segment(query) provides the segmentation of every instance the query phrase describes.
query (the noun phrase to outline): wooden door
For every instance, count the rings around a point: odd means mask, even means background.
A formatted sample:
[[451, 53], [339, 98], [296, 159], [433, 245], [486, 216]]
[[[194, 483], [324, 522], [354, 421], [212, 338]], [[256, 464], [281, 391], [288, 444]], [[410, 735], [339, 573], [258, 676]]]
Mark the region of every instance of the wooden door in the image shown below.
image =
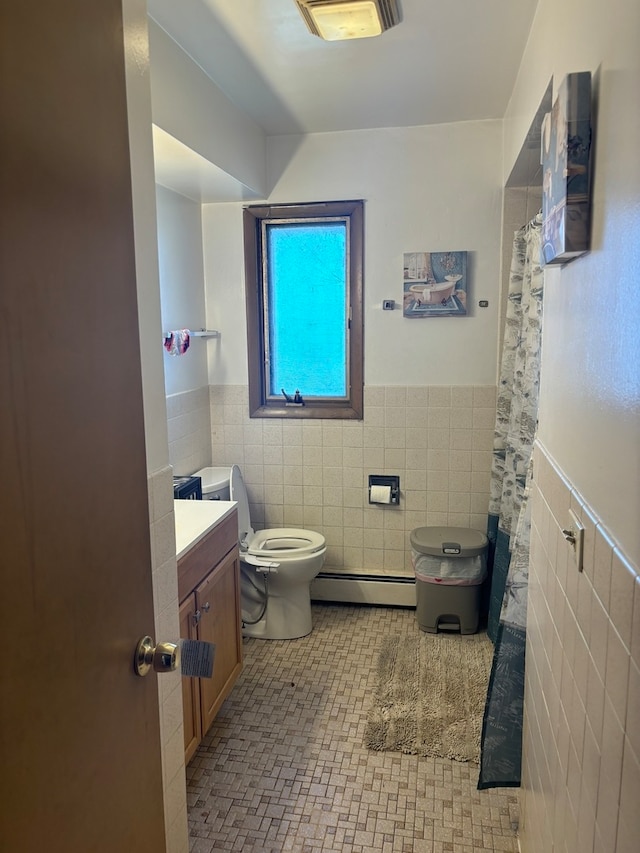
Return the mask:
[[234, 548], [203, 581], [196, 590], [196, 604], [202, 615], [198, 627], [198, 639], [216, 644], [212, 679], [200, 679], [201, 710], [203, 734], [209, 729], [222, 703], [231, 690], [242, 667], [242, 644], [239, 607], [239, 568], [237, 548]]
[[137, 639], [153, 632], [150, 542], [138, 325], [121, 0], [37, 2], [3, 3], [0, 13], [0, 126], [0, 454], [3, 483], [0, 500], [0, 623], [3, 632], [0, 672], [0, 849], [12, 853], [158, 853], [165, 850], [156, 676], [136, 677], [132, 664]]

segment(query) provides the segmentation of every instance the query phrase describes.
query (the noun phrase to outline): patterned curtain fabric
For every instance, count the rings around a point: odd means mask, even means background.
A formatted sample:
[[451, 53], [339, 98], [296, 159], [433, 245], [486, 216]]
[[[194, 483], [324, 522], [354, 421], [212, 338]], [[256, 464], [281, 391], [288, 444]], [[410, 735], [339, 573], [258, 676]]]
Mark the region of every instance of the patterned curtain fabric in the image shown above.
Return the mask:
[[520, 785], [522, 726], [530, 524], [528, 497], [528, 478], [537, 422], [541, 345], [543, 274], [540, 264], [541, 215], [515, 233], [510, 278], [509, 295], [497, 406], [488, 530], [492, 573], [489, 607], [488, 635], [496, 643], [484, 716], [478, 789]]

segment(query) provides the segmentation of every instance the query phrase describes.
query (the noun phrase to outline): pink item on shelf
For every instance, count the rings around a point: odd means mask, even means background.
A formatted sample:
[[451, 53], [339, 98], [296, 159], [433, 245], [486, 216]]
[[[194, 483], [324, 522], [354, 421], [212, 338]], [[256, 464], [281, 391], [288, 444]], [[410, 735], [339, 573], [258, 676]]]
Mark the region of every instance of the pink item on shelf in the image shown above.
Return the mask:
[[170, 355], [175, 356], [181, 355], [185, 353], [189, 347], [190, 341], [190, 333], [188, 329], [184, 329], [180, 330], [175, 330], [169, 333], [165, 338], [164, 344], [165, 348]]

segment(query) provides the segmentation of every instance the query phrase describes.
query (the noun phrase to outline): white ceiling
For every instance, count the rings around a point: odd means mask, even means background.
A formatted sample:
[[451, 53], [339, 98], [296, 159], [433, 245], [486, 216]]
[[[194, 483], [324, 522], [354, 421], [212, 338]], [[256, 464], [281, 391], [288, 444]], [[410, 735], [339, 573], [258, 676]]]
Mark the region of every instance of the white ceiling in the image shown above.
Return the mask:
[[402, 23], [378, 37], [342, 42], [325, 42], [309, 33], [293, 0], [148, 0], [149, 15], [196, 61], [233, 103], [245, 111], [270, 135], [431, 124], [504, 117], [538, 0], [400, 0]]
[[[326, 42], [309, 33], [293, 0], [148, 0], [149, 14], [209, 76], [232, 102], [244, 111], [269, 135], [408, 126], [500, 118], [504, 116], [535, 12], [538, 0], [399, 0], [402, 23], [378, 37], [342, 42]], [[200, 203], [248, 200], [256, 197], [249, 189], [163, 131], [154, 126], [154, 156], [157, 182]]]

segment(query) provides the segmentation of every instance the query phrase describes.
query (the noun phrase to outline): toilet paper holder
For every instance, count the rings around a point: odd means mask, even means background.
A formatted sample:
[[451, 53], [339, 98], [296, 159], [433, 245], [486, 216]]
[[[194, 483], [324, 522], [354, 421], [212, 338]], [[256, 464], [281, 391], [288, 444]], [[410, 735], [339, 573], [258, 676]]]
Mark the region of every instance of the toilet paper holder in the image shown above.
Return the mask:
[[[400, 499], [400, 489], [399, 476], [393, 475], [369, 475], [368, 480], [368, 492], [370, 504], [399, 505]], [[387, 501], [372, 499], [372, 487], [379, 487], [389, 487], [389, 500]]]

